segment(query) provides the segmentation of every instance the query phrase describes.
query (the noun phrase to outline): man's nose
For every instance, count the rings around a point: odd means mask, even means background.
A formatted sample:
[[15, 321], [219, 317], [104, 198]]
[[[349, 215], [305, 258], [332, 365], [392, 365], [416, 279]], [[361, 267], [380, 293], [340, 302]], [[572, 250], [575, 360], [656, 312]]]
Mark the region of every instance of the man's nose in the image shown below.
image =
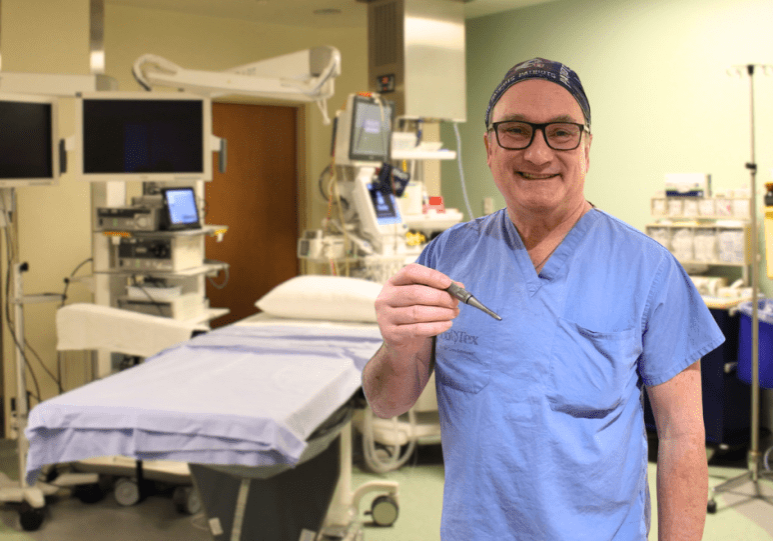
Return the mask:
[[538, 129], [533, 138], [531, 145], [525, 149], [524, 158], [535, 165], [543, 165], [552, 160], [554, 151], [547, 144], [543, 129]]

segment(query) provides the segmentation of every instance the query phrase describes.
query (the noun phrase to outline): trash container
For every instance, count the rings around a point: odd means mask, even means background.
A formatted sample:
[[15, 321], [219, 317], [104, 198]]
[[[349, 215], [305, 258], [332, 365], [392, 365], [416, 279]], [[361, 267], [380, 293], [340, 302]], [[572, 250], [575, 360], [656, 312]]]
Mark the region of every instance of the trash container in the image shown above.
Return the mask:
[[[758, 334], [759, 350], [759, 382], [761, 387], [768, 389], [773, 389], [773, 299], [766, 298], [758, 300], [758, 308], [759, 330]], [[739, 343], [738, 366], [737, 372], [738, 378], [748, 384], [752, 384], [752, 301], [740, 304], [739, 309], [741, 316], [739, 335]]]

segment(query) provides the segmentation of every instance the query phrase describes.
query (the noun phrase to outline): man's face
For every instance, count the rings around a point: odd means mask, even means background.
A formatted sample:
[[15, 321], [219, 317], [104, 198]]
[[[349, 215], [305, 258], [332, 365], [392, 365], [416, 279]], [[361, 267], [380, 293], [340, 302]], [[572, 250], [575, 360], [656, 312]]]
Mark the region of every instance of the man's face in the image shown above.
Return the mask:
[[[498, 189], [503, 195], [510, 213], [522, 211], [546, 213], [569, 210], [584, 203], [584, 182], [589, 166], [590, 135], [585, 133], [580, 144], [576, 149], [568, 151], [553, 150], [547, 145], [542, 131], [537, 131], [530, 146], [521, 150], [509, 150], [499, 147], [494, 131], [488, 131], [484, 137], [487, 150], [487, 161]], [[498, 101], [491, 114], [491, 122], [510, 120], [520, 120], [534, 123], [563, 122], [585, 123], [581, 108], [571, 94], [559, 85], [545, 80], [533, 79], [514, 84]]]

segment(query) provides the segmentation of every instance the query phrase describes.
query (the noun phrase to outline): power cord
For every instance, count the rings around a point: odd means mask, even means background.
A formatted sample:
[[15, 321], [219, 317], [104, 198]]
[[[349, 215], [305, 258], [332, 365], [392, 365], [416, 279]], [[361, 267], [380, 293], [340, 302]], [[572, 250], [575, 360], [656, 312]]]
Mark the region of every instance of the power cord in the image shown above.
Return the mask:
[[60, 307], [65, 306], [67, 295], [68, 289], [71, 282], [75, 275], [82, 266], [89, 262], [93, 262], [93, 258], [88, 258], [75, 267], [75, 269], [71, 273], [69, 277], [65, 277], [64, 280], [65, 285], [64, 290], [62, 296], [62, 303]]
[[219, 284], [215, 283], [212, 277], [208, 276], [207, 278], [210, 284], [216, 289], [221, 290], [226, 287], [228, 283], [230, 278], [229, 267], [226, 266], [223, 270], [225, 277], [223, 283]]

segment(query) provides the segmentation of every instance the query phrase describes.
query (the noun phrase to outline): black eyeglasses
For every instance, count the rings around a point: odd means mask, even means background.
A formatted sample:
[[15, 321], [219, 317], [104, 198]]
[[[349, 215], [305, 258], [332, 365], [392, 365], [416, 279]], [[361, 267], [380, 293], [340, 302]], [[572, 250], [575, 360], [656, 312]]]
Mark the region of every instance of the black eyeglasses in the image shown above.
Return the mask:
[[510, 150], [521, 150], [527, 148], [532, 144], [536, 131], [542, 131], [547, 145], [553, 150], [574, 150], [579, 146], [583, 131], [588, 130], [583, 124], [563, 122], [553, 122], [539, 124], [521, 121], [501, 121], [492, 123], [490, 130], [494, 131], [499, 147]]

